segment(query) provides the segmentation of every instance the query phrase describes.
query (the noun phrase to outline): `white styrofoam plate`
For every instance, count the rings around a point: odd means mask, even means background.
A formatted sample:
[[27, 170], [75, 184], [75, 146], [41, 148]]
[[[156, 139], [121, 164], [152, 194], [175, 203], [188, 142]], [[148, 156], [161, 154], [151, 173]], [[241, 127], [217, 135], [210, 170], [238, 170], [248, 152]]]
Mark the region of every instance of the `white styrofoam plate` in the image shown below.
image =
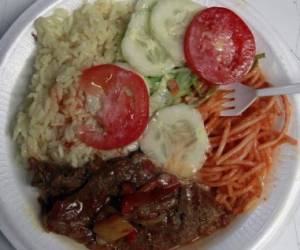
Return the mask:
[[[17, 159], [18, 153], [15, 145], [11, 138], [13, 121], [14, 122], [17, 108], [23, 97], [30, 80], [35, 50], [35, 45], [31, 34], [33, 30], [33, 22], [38, 16], [50, 14], [54, 7], [62, 7], [72, 10], [81, 4], [81, 0], [39, 0], [19, 18], [0, 42], [0, 176], [0, 228], [15, 247], [20, 250], [53, 250], [84, 249], [84, 247], [62, 236], [46, 233], [40, 225], [38, 215], [37, 193], [30, 185], [26, 173]], [[258, 207], [249, 213], [239, 217], [232, 225], [206, 240], [187, 247], [184, 249], [236, 250], [245, 249], [262, 249], [269, 243], [271, 238], [278, 234], [283, 227], [292, 216], [299, 198], [300, 186], [300, 174], [299, 149], [285, 146], [280, 150], [277, 166], [273, 173], [266, 201], [260, 203]], [[235, 0], [196, 0], [201, 3], [208, 6], [217, 5], [226, 6], [237, 12], [251, 27], [255, 34], [259, 52], [265, 52], [268, 58], [263, 63], [263, 69], [269, 80], [275, 83], [282, 84], [291, 83], [299, 73], [295, 60], [291, 55], [288, 49], [278, 36], [263, 19], [249, 4]], [[290, 134], [299, 139], [300, 133], [300, 96], [296, 95], [291, 99], [294, 109], [293, 122]]]

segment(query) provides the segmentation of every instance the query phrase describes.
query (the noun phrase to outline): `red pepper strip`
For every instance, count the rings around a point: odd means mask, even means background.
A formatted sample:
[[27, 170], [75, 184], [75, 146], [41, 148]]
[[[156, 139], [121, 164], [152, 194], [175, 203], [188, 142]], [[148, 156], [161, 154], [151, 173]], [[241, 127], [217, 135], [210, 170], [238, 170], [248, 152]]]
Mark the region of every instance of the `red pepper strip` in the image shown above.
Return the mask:
[[129, 244], [130, 244], [136, 241], [137, 239], [138, 234], [137, 230], [134, 230], [126, 236], [126, 239]]
[[158, 188], [165, 187], [167, 187], [176, 183], [179, 183], [179, 181], [176, 177], [172, 175], [168, 175], [169, 180], [168, 180], [166, 184], [166, 181], [163, 181], [162, 176], [159, 176], [152, 179], [147, 183], [140, 188], [139, 191], [142, 192], [148, 192]]
[[139, 192], [148, 192], [158, 188], [161, 188], [163, 185], [159, 178], [155, 178], [151, 180], [139, 189]]
[[155, 173], [156, 169], [155, 165], [149, 160], [145, 159], [145, 161], [144, 159], [142, 163], [143, 169], [144, 171], [149, 174]]
[[159, 188], [153, 190], [149, 192], [138, 192], [124, 196], [122, 203], [122, 213], [126, 215], [132, 213], [135, 208], [151, 203], [156, 202], [163, 200], [167, 198], [177, 190], [177, 189], [182, 185], [178, 182], [165, 187]]
[[126, 195], [135, 193], [135, 187], [129, 182], [125, 182], [124, 184], [123, 182], [121, 189], [121, 193], [122, 195]]

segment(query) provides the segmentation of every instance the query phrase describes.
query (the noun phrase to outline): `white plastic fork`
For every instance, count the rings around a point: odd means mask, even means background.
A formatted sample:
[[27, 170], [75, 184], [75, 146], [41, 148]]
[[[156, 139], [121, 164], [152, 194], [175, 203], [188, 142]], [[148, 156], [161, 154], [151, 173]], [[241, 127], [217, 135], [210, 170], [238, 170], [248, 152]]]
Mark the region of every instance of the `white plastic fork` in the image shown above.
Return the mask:
[[221, 113], [221, 116], [236, 116], [240, 115], [259, 97], [286, 95], [300, 93], [300, 84], [295, 84], [276, 87], [270, 87], [266, 88], [258, 89], [253, 88], [240, 83], [230, 83], [232, 84], [221, 85], [219, 89], [229, 91], [225, 96], [225, 99], [229, 99], [223, 105], [224, 109]]

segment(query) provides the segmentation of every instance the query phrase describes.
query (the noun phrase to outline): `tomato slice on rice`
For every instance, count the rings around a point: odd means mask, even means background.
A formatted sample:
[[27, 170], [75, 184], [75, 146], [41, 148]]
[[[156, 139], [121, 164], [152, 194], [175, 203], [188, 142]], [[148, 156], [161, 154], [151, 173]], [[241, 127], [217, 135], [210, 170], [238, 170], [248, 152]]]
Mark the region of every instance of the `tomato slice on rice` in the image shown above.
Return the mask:
[[139, 138], [147, 126], [149, 115], [149, 96], [146, 84], [142, 77], [132, 71], [120, 67], [112, 64], [105, 64], [92, 67], [83, 71], [80, 81], [80, 87], [84, 90], [85, 94], [99, 97], [101, 102], [101, 107], [95, 116], [96, 121], [101, 129], [97, 129], [89, 126], [83, 126], [78, 130], [79, 139], [87, 145], [97, 149], [108, 150], [123, 147], [133, 142]]

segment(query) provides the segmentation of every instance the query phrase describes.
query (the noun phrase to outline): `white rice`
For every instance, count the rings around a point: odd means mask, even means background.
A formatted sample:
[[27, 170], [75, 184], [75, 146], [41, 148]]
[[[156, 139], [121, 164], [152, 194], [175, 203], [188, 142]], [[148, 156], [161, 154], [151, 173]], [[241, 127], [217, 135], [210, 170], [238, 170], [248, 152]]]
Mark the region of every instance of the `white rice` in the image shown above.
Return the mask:
[[85, 95], [78, 89], [78, 79], [82, 69], [95, 65], [105, 63], [112, 63], [121, 60], [120, 44], [133, 8], [132, 4], [125, 2], [108, 1], [103, 0], [90, 4], [86, 3], [72, 14], [60, 8], [50, 17], [42, 17], [36, 20], [35, 25], [37, 33], [37, 53], [34, 66], [34, 71], [28, 95], [18, 115], [14, 131], [14, 138], [20, 147], [22, 157], [27, 159], [31, 157], [44, 161], [50, 161], [59, 164], [70, 164], [75, 167], [81, 166], [93, 159], [98, 154], [103, 158], [109, 158], [128, 153], [126, 149], [102, 152], [96, 150], [83, 144], [76, 136], [76, 129], [83, 124], [91, 124], [95, 126], [95, 121], [86, 106]]

